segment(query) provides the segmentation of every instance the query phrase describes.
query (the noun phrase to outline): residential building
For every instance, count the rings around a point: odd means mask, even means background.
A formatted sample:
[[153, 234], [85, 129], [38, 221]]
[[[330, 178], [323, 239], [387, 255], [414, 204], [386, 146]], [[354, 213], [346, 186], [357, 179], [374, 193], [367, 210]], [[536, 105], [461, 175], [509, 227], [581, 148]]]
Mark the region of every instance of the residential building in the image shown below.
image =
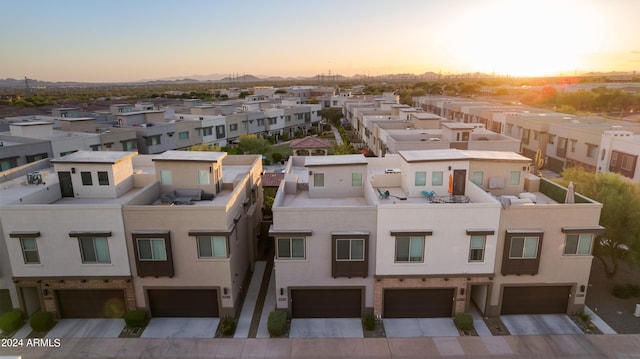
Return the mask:
[[613, 172], [618, 173], [635, 181], [640, 181], [640, 166], [638, 166], [638, 157], [640, 153], [640, 135], [632, 133], [631, 131], [614, 128], [615, 129], [605, 131], [600, 142], [600, 152], [598, 156], [597, 168], [597, 172]]

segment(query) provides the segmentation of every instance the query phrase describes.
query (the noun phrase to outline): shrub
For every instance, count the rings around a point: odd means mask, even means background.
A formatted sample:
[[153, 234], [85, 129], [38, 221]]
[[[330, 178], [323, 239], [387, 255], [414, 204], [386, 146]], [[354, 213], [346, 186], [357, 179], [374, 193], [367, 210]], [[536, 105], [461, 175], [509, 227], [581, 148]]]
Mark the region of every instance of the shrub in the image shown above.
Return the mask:
[[269, 333], [271, 337], [279, 337], [283, 335], [286, 329], [287, 312], [280, 310], [275, 310], [270, 313], [268, 318], [268, 322], [267, 324]]
[[273, 152], [271, 156], [274, 163], [280, 162], [282, 160], [283, 156], [283, 154], [279, 152]]
[[236, 323], [234, 319], [232, 318], [226, 318], [224, 319], [223, 319], [220, 325], [220, 330], [222, 334], [226, 336], [230, 336], [234, 334], [235, 332], [236, 327]]
[[365, 330], [371, 331], [375, 329], [375, 318], [373, 314], [368, 314], [362, 317], [362, 323]]
[[45, 331], [50, 330], [54, 323], [52, 313], [46, 312], [41, 311], [33, 314], [31, 318], [29, 323], [33, 330], [38, 331]]
[[13, 310], [15, 311], [10, 311], [3, 314], [0, 318], [0, 329], [5, 333], [11, 333], [20, 328], [24, 320], [22, 311], [17, 310]]
[[461, 330], [472, 330], [474, 327], [473, 323], [473, 319], [471, 315], [467, 313], [457, 313], [455, 317], [454, 321], [457, 327]]
[[585, 312], [582, 312], [578, 314], [578, 315], [584, 323], [585, 322], [589, 322], [591, 319], [591, 315]]
[[147, 313], [143, 310], [131, 310], [126, 313], [124, 317], [125, 323], [126, 321], [127, 326], [132, 327], [141, 327], [145, 326], [148, 320]]
[[286, 133], [282, 135], [281, 140], [284, 141], [289, 141], [290, 139], [290, 137], [288, 133]]

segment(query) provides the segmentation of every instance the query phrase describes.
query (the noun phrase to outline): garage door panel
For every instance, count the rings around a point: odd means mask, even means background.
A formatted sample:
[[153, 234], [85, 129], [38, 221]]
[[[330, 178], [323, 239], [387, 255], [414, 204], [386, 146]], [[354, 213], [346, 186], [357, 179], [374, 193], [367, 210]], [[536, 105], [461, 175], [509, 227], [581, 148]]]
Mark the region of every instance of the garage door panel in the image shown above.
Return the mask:
[[124, 296], [124, 290], [106, 290], [92, 289], [90, 290], [56, 290], [55, 292], [60, 312], [61, 318], [119, 318], [123, 317], [126, 311]]
[[515, 314], [562, 314], [566, 313], [568, 304], [569, 296], [571, 290], [571, 286], [532, 286], [528, 287], [504, 287], [503, 292], [501, 312], [502, 315]]
[[452, 317], [453, 305], [454, 289], [450, 288], [439, 288], [435, 289], [388, 289], [384, 291], [384, 318], [425, 318], [448, 317]]
[[147, 289], [150, 310], [153, 317], [219, 317], [217, 290], [213, 289]]
[[362, 291], [359, 289], [329, 289], [325, 290], [305, 289], [291, 290], [291, 305], [292, 317], [297, 318], [358, 318], [361, 316], [362, 304]]

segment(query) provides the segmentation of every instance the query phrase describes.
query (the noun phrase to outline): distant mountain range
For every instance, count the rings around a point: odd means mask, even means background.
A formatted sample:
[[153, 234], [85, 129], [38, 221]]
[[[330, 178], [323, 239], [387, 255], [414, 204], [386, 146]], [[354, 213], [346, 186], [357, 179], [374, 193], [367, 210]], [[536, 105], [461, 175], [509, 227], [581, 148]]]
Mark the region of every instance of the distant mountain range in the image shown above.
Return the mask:
[[[370, 76], [358, 74], [351, 76], [319, 74], [311, 77], [303, 77], [257, 76], [249, 74], [229, 74], [225, 75], [221, 74], [199, 75], [181, 76], [125, 82], [106, 83], [94, 82], [76, 82], [72, 81], [58, 82], [43, 81], [34, 79], [28, 79], [29, 87], [33, 88], [54, 87], [76, 87], [99, 86], [154, 84], [182, 84], [207, 82], [228, 83], [283, 82], [285, 81], [314, 82], [323, 83], [341, 81], [341, 82], [374, 80], [383, 81], [401, 81], [405, 80], [422, 81], [431, 81], [450, 78], [468, 79], [494, 77], [494, 75], [479, 73], [450, 74], [444, 75], [433, 72], [426, 72], [418, 75], [409, 73], [397, 74], [389, 74], [374, 76]], [[0, 88], [25, 88], [25, 79], [5, 78], [0, 80]], [[585, 73], [578, 76], [633, 76], [636, 72], [611, 71], [613, 72], [593, 72]]]

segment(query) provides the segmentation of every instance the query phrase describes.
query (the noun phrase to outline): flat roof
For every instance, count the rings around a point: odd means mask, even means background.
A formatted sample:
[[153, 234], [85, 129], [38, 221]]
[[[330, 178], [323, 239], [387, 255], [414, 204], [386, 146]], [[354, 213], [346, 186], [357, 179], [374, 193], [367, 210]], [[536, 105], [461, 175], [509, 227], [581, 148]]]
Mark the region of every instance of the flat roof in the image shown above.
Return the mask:
[[152, 161], [184, 161], [207, 162], [218, 162], [228, 155], [226, 152], [216, 152], [194, 151], [167, 151], [152, 159]]
[[440, 126], [445, 127], [452, 129], [472, 129], [480, 125], [480, 124], [463, 123], [459, 122], [443, 122]]
[[361, 164], [366, 165], [367, 163], [366, 158], [361, 154], [354, 154], [350, 155], [343, 155], [321, 156], [311, 156], [305, 158], [305, 167], [316, 166], [322, 166], [345, 165]]
[[70, 122], [81, 121], [95, 121], [95, 119], [90, 117], [83, 117], [73, 118], [65, 117], [63, 118], [56, 118], [60, 121], [66, 121]]
[[11, 126], [28, 126], [47, 125], [53, 125], [53, 122], [43, 121], [30, 121], [30, 122], [10, 123], [8, 124]]
[[513, 152], [503, 151], [481, 151], [469, 150], [447, 149], [437, 149], [435, 150], [399, 151], [399, 155], [408, 162], [444, 161], [449, 160], [466, 160], [477, 159], [503, 161], [508, 161], [531, 162], [529, 158]]
[[126, 158], [135, 156], [138, 152], [112, 151], [78, 151], [60, 158], [51, 160], [51, 162], [58, 163], [98, 163], [113, 164]]

